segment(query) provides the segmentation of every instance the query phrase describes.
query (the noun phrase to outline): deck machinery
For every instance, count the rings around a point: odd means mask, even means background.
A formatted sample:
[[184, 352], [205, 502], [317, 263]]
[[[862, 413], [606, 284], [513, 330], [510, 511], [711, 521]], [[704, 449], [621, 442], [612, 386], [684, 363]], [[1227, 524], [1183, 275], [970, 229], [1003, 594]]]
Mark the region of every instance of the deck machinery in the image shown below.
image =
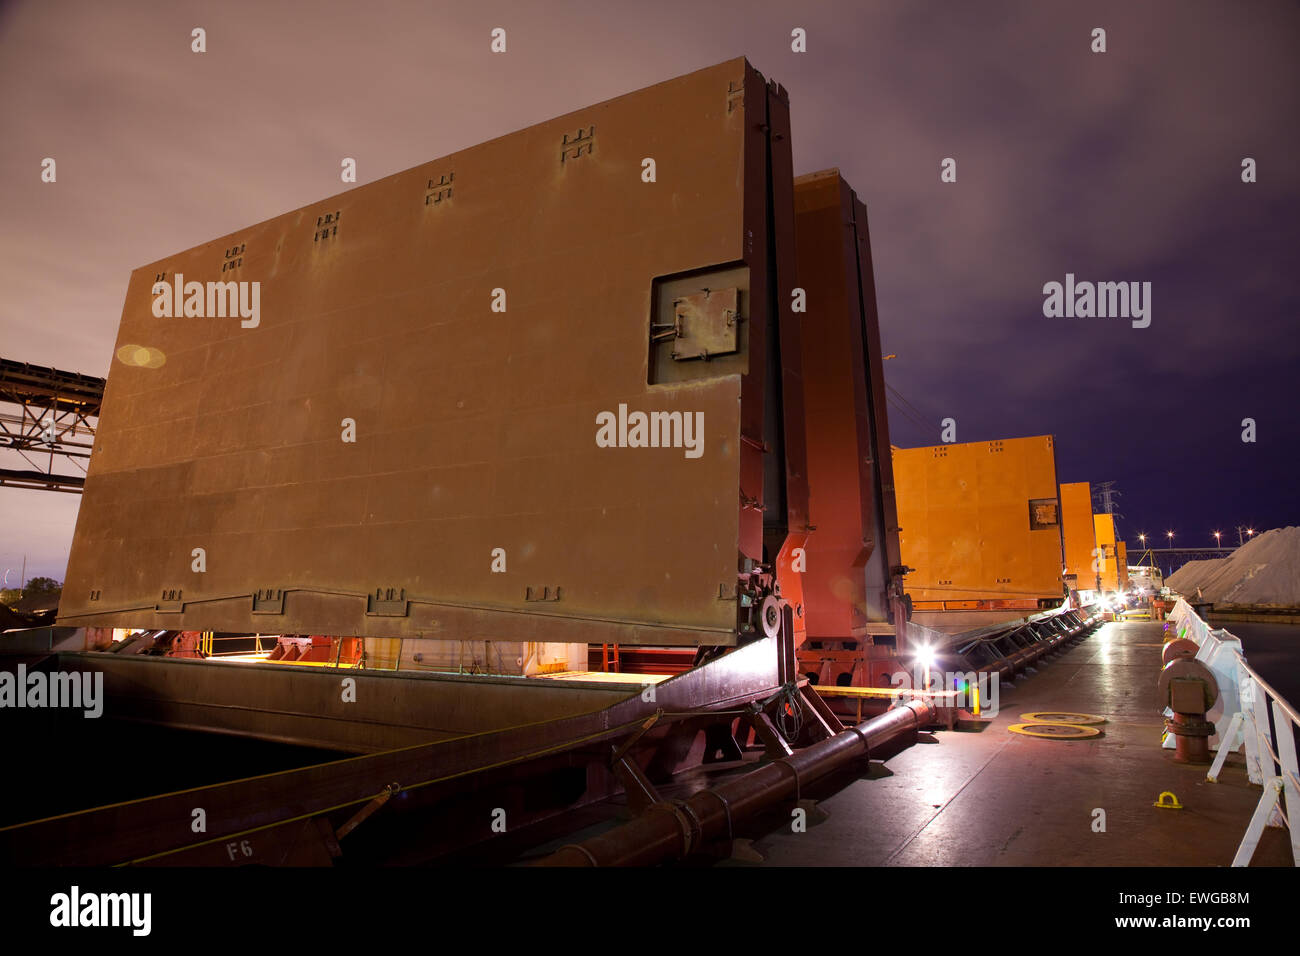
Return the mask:
[[[500, 836], [498, 810], [511, 831], [623, 790], [642, 821], [656, 809], [674, 836], [651, 853], [631, 830], [575, 862], [640, 862], [727, 844], [740, 822], [771, 802], [797, 798], [802, 784], [941, 717], [943, 694], [893, 695], [850, 730], [812, 687], [846, 662], [863, 684], [909, 662], [865, 208], [835, 171], [793, 178], [787, 93], [739, 58], [582, 110], [343, 193], [140, 268], [131, 276], [69, 564], [59, 622], [85, 636], [86, 650], [52, 653], [41, 666], [103, 673], [107, 717], [352, 751], [351, 759], [0, 828], [0, 859], [8, 863], [196, 865], [429, 861]], [[687, 764], [740, 759], [748, 746], [764, 749], [771, 763], [705, 815], [660, 797], [654, 787]], [[1012, 668], [1087, 629], [1083, 612], [1069, 611], [996, 642], [982, 637], [956, 652]], [[195, 634], [277, 634], [296, 647], [274, 660], [209, 659]], [[208, 810], [206, 834], [190, 828], [197, 793]], [[659, 674], [628, 672], [637, 655], [660, 661]], [[606, 669], [587, 673], [587, 648], [604, 648]], [[111, 639], [122, 628], [145, 632], [128, 642]]]

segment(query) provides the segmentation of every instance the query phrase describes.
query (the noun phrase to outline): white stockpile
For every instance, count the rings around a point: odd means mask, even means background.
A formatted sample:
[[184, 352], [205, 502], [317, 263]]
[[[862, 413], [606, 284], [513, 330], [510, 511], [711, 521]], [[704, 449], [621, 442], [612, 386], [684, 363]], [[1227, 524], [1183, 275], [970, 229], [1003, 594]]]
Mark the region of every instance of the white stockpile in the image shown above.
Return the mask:
[[1168, 578], [1166, 584], [1173, 590], [1187, 597], [1189, 601], [1201, 600], [1218, 604], [1238, 604], [1292, 606], [1300, 605], [1300, 527], [1287, 527], [1263, 532], [1224, 558], [1188, 562]]

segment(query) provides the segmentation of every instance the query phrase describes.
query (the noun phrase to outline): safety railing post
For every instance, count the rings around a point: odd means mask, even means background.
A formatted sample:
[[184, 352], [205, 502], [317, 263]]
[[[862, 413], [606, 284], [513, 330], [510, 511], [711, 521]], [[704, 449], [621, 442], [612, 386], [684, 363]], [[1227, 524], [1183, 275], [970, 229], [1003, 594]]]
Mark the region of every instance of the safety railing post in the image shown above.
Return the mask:
[[1247, 732], [1247, 754], [1248, 774], [1251, 782], [1261, 784], [1275, 776], [1271, 758], [1272, 743], [1267, 710], [1265, 704], [1266, 696], [1253, 677], [1248, 673], [1242, 685], [1244, 711], [1249, 717]]
[[1221, 737], [1215, 759], [1210, 769], [1207, 773], [1207, 779], [1211, 782], [1216, 782], [1228, 755], [1235, 750], [1243, 738], [1242, 729], [1244, 718], [1243, 714], [1239, 711], [1233, 714], [1226, 733]]
[[[1285, 800], [1287, 817], [1294, 818], [1300, 815], [1300, 769], [1297, 765], [1297, 754], [1292, 721], [1279, 701], [1272, 701], [1277, 746], [1276, 751], [1280, 767], [1281, 787]], [[1295, 824], [1300, 824], [1300, 819], [1289, 821], [1284, 817], [1282, 822], [1288, 823], [1294, 864], [1300, 867], [1300, 835]], [[1281, 807], [1275, 807], [1275, 816], [1282, 816]]]

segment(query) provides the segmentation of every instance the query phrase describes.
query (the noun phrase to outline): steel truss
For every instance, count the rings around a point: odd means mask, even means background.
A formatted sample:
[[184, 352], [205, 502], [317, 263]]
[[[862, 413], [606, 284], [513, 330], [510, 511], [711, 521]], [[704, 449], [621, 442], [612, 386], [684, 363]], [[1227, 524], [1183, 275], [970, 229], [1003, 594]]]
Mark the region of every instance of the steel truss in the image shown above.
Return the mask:
[[[0, 449], [9, 453], [0, 463], [0, 485], [31, 488], [80, 494], [84, 487], [86, 467], [84, 460], [90, 458], [106, 379], [0, 358]], [[71, 463], [80, 473], [55, 472], [56, 459]], [[19, 458], [30, 468], [19, 467]]]

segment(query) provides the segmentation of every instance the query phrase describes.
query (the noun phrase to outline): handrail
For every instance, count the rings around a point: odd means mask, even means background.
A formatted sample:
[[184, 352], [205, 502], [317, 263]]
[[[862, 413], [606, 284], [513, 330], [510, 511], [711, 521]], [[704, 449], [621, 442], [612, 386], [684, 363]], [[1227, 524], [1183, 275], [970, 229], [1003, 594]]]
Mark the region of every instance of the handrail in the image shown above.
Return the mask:
[[[203, 632], [201, 639], [201, 650], [204, 656], [210, 658], [217, 658], [233, 656], [246, 657], [270, 652], [262, 649], [262, 634], [230, 634], [219, 636], [214, 632]], [[242, 650], [218, 652], [214, 649], [218, 641], [233, 641], [246, 642], [250, 639], [254, 641], [254, 651]]]
[[1292, 723], [1300, 727], [1300, 713], [1287, 701], [1252, 668], [1243, 657], [1239, 665], [1248, 673], [1282, 711], [1288, 716]]
[[1249, 782], [1263, 785], [1264, 790], [1231, 865], [1248, 866], [1266, 825], [1288, 827], [1294, 864], [1300, 867], [1300, 834], [1289, 815], [1300, 815], [1300, 764], [1297, 760], [1296, 732], [1300, 725], [1300, 713], [1246, 662], [1241, 640], [1224, 629], [1212, 630], [1181, 596], [1168, 617], [1179, 628], [1178, 636], [1192, 639], [1199, 649], [1195, 658], [1209, 667], [1218, 681], [1225, 710], [1215, 726], [1219, 737], [1218, 753], [1206, 777], [1215, 783], [1228, 755], [1241, 746], [1245, 752]]

